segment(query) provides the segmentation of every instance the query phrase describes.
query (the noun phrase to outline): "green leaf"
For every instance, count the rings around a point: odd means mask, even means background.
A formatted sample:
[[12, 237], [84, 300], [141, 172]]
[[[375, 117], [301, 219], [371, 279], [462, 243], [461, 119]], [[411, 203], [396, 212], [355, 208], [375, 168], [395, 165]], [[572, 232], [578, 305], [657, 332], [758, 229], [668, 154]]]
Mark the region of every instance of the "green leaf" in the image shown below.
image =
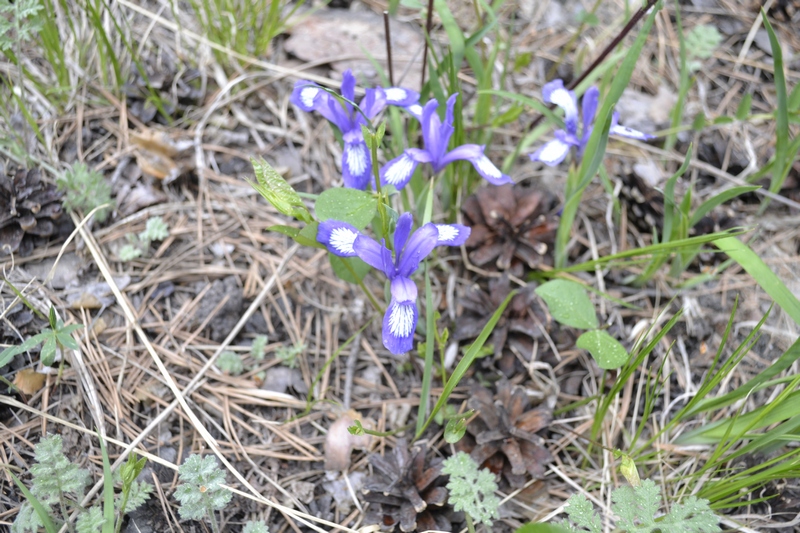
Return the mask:
[[114, 481], [109, 458], [105, 443], [98, 431], [98, 435], [103, 463], [103, 521], [102, 533], [114, 533], [115, 512]]
[[708, 59], [719, 46], [723, 38], [716, 27], [708, 25], [697, 25], [685, 37], [688, 54], [693, 57], [704, 59]]
[[341, 279], [347, 282], [355, 284], [360, 283], [369, 271], [371, 267], [358, 257], [341, 257], [328, 252], [329, 259], [334, 273]]
[[694, 212], [689, 222], [689, 228], [693, 227], [708, 213], [718, 206], [740, 195], [760, 189], [760, 186], [737, 186], [724, 191], [702, 203]]
[[41, 350], [40, 355], [40, 359], [42, 364], [46, 366], [52, 366], [55, 360], [56, 342], [56, 336], [51, 334], [46, 340]]
[[719, 249], [727, 254], [744, 268], [748, 273], [775, 302], [794, 320], [796, 324], [800, 325], [800, 302], [789, 289], [772, 271], [752, 249], [735, 237], [726, 237], [713, 242]]
[[[782, 56], [782, 50], [780, 44], [764, 9], [762, 8], [761, 12], [763, 24], [768, 34], [773, 57], [774, 83], [776, 97], [775, 122], [776, 126], [775, 133], [775, 147], [774, 164], [769, 191], [775, 193], [779, 192], [791, 166], [786, 164], [789, 159], [788, 147], [789, 143], [788, 98], [786, 81]], [[760, 211], [761, 213], [769, 203], [769, 198], [765, 198]]]
[[377, 200], [371, 193], [351, 188], [333, 188], [325, 191], [319, 195], [315, 205], [316, 215], [320, 221], [333, 219], [351, 224], [360, 230], [364, 229], [372, 219], [377, 209]]
[[705, 116], [702, 111], [697, 113], [697, 114], [693, 120], [692, 125], [692, 130], [697, 131], [701, 131], [705, 126], [707, 121]]
[[11, 346], [7, 348], [0, 353], [0, 367], [2, 367], [9, 363], [14, 356], [29, 350], [33, 348], [43, 341], [50, 334], [50, 330], [46, 328], [46, 330], [28, 339], [18, 346]]
[[545, 301], [551, 314], [555, 320], [562, 324], [581, 329], [593, 329], [598, 327], [598, 322], [593, 305], [584, 288], [578, 283], [561, 279], [556, 279], [545, 283], [536, 288], [535, 292]]
[[602, 330], [592, 330], [584, 333], [576, 340], [576, 347], [589, 351], [601, 369], [615, 369], [620, 367], [627, 362], [629, 356], [627, 351], [619, 342], [606, 332]]
[[743, 97], [736, 111], [736, 119], [741, 121], [745, 120], [750, 113], [752, 105], [752, 100], [753, 96], [752, 92], [747, 92]]
[[298, 244], [323, 249], [326, 247], [317, 241], [318, 222], [313, 221], [298, 232], [297, 236], [293, 238]]
[[524, 525], [517, 529], [515, 533], [570, 533], [570, 530], [559, 525], [547, 523], [530, 523]]
[[27, 501], [34, 509], [40, 520], [44, 526], [47, 533], [55, 533], [58, 531], [45, 507], [18, 478], [13, 472], [7, 471], [24, 496]]
[[474, 412], [470, 411], [468, 412], [450, 419], [448, 421], [445, 427], [444, 436], [445, 441], [451, 444], [457, 443], [459, 441], [464, 437], [467, 427], [467, 420]]
[[251, 186], [257, 191], [272, 205], [281, 213], [309, 223], [313, 220], [310, 213], [297, 193], [279, 173], [268, 163], [262, 159], [251, 159], [255, 174], [257, 183], [250, 182]]

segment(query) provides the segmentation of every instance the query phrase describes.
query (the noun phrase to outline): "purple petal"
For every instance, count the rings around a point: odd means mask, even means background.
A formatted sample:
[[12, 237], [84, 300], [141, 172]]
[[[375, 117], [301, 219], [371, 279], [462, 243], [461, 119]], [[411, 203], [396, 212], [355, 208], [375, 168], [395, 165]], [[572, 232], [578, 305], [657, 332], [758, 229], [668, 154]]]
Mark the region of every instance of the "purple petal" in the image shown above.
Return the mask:
[[529, 156], [532, 161], [539, 161], [549, 166], [555, 166], [562, 162], [566, 157], [570, 148], [570, 144], [564, 142], [559, 139], [555, 139], [548, 142]]
[[390, 87], [381, 90], [383, 91], [387, 104], [403, 107], [407, 107], [417, 103], [419, 100], [419, 93], [412, 90], [400, 87]]
[[576, 134], [578, 122], [577, 102], [574, 92], [566, 89], [563, 84], [563, 80], [557, 79], [544, 85], [542, 90], [543, 100], [547, 103], [553, 103], [562, 108], [565, 113], [565, 124], [568, 133]]
[[415, 302], [410, 302], [402, 303], [392, 299], [384, 317], [382, 334], [384, 346], [394, 355], [401, 355], [413, 349], [413, 339], [418, 317], [418, 312]]
[[435, 224], [438, 232], [437, 246], [444, 245], [455, 246], [459, 246], [465, 243], [471, 232], [471, 228], [460, 224]]
[[317, 84], [306, 80], [300, 80], [296, 82], [290, 98], [290, 101], [304, 111], [309, 112], [315, 109], [319, 98], [327, 97], [327, 93], [320, 88]]
[[355, 77], [350, 69], [344, 71], [342, 80], [341, 89], [341, 93], [343, 97], [350, 101], [355, 101], [355, 89], [356, 81]]
[[421, 127], [423, 139], [426, 150], [435, 153], [432, 148], [438, 147], [439, 131], [441, 126], [441, 122], [436, 111], [438, 107], [438, 103], [434, 98], [427, 102], [423, 108], [421, 117]]
[[341, 257], [351, 257], [357, 255], [353, 247], [355, 241], [361, 233], [353, 226], [344, 222], [333, 220], [327, 220], [320, 223], [318, 227], [317, 237], [317, 241], [326, 246], [330, 252]]
[[647, 141], [655, 138], [655, 136], [638, 131], [627, 127], [621, 126], [618, 124], [619, 114], [615, 111], [612, 116], [612, 122], [610, 130], [610, 134], [616, 135], [643, 141]]
[[417, 270], [419, 264], [433, 249], [437, 245], [438, 239], [438, 230], [434, 224], [428, 223], [415, 231], [409, 239], [404, 250], [398, 255], [397, 266], [397, 271], [398, 275], [408, 277]]
[[[326, 93], [327, 98], [324, 103], [318, 106], [316, 110], [328, 120], [334, 124], [345, 134], [353, 130], [354, 125], [350, 115], [342, 106], [336, 98], [332, 97]], [[360, 134], [360, 129], [356, 131]]]
[[582, 98], [582, 110], [583, 132], [584, 138], [587, 138], [587, 133], [591, 128], [598, 107], [599, 89], [595, 86], [590, 86], [584, 94]]
[[388, 103], [383, 90], [379, 89], [366, 89], [365, 96], [359, 105], [364, 114], [370, 119], [374, 118], [376, 116], [384, 109]]
[[405, 187], [408, 183], [413, 175], [418, 163], [407, 151], [398, 157], [390, 161], [383, 166], [380, 171], [381, 181], [382, 185], [392, 185], [399, 190]]
[[400, 254], [407, 241], [413, 222], [413, 216], [409, 213], [403, 213], [397, 220], [394, 236], [395, 255]]
[[509, 176], [501, 172], [488, 158], [484, 153], [484, 147], [479, 145], [471, 144], [467, 144], [458, 147], [447, 153], [442, 159], [443, 165], [458, 160], [468, 160], [482, 177], [494, 185], [500, 185], [513, 182]]
[[352, 247], [356, 255], [365, 262], [371, 266], [384, 272], [388, 277], [393, 278], [395, 273], [395, 269], [392, 260], [391, 252], [382, 244], [363, 234], [359, 234], [353, 243]]
[[353, 142], [345, 142], [342, 158], [342, 162], [343, 180], [346, 187], [363, 190], [367, 188], [371, 175], [370, 155], [366, 144], [362, 138]]
[[392, 297], [392, 299], [402, 303], [409, 302], [416, 302], [418, 292], [415, 283], [407, 277], [399, 276], [392, 280], [390, 290]]

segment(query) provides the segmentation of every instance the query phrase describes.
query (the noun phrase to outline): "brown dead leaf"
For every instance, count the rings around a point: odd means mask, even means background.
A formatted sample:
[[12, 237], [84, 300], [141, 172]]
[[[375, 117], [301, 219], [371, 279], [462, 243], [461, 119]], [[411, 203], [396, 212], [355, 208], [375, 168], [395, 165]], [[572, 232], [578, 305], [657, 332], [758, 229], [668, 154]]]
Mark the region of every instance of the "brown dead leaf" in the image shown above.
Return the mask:
[[372, 424], [367, 420], [362, 419], [361, 415], [353, 410], [349, 410], [331, 425], [326, 436], [324, 447], [326, 471], [346, 471], [350, 465], [350, 456], [353, 448], [368, 449], [373, 438], [367, 434], [359, 436], [350, 434], [347, 428], [353, 425], [356, 420], [360, 421], [365, 428], [371, 429]]
[[[358, 78], [365, 77], [377, 84], [379, 77], [371, 58], [385, 66], [386, 52], [384, 25], [381, 16], [371, 11], [355, 12], [337, 9], [317, 10], [292, 27], [290, 37], [285, 42], [285, 49], [304, 61], [323, 63], [328, 60], [334, 69], [341, 72], [351, 68]], [[424, 40], [421, 33], [408, 24], [392, 20], [391, 31], [394, 73], [403, 73], [410, 62], [414, 62], [401, 86], [419, 88], [422, 50]]]
[[35, 372], [34, 369], [26, 368], [17, 372], [13, 384], [25, 395], [30, 396], [41, 390], [45, 383], [46, 375]]
[[176, 142], [164, 132], [152, 128], [131, 133], [131, 139], [136, 148], [136, 162], [143, 172], [169, 183], [191, 168], [193, 159], [181, 156], [191, 145], [191, 141]]

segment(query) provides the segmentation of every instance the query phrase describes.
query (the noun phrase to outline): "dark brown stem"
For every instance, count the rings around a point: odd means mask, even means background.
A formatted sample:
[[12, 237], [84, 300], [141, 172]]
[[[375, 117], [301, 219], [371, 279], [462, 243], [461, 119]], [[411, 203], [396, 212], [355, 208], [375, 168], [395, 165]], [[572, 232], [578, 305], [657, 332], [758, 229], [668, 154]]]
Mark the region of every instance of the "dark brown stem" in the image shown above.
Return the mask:
[[[578, 86], [583, 80], [597, 68], [616, 47], [630, 32], [633, 28], [656, 3], [659, 0], [648, 0], [646, 5], [640, 8], [612, 41], [589, 66], [584, 72], [567, 85], [567, 89], [571, 90]], [[541, 113], [532, 123], [529, 129], [532, 129], [538, 125], [544, 117]], [[551, 104], [549, 109], [554, 109], [555, 105]]]
[[393, 68], [392, 51], [391, 38], [389, 16], [389, 12], [384, 10], [383, 15], [385, 32], [385, 36], [387, 55], [387, 61], [389, 74], [389, 78], [390, 86], [395, 86], [394, 79]]
[[427, 65], [428, 42], [430, 39], [430, 33], [432, 25], [432, 17], [434, 0], [428, 0], [428, 7], [426, 25], [425, 40], [423, 54], [423, 60], [420, 91], [424, 88], [425, 80]]

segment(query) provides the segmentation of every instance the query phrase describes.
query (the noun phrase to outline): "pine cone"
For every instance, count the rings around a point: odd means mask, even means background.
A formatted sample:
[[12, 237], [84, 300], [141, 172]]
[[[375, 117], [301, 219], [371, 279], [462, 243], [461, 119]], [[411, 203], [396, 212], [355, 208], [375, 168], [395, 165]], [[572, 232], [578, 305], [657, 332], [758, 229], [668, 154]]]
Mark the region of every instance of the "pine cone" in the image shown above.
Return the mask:
[[29, 255], [35, 245], [32, 239], [25, 239], [26, 235], [44, 237], [52, 236], [58, 232], [58, 226], [55, 221], [62, 216], [61, 194], [54, 185], [46, 183], [41, 180], [39, 169], [26, 170], [22, 169], [7, 174], [0, 164], [0, 253], [7, 254], [18, 253], [23, 256]]
[[469, 258], [476, 266], [485, 267], [495, 260], [496, 269], [503, 270], [511, 269], [516, 275], [522, 275], [525, 266], [533, 270], [541, 264], [552, 265], [551, 249], [558, 223], [555, 211], [556, 198], [550, 193], [508, 185], [498, 187], [483, 187], [464, 201], [463, 211], [472, 230], [465, 246], [470, 250]]
[[[501, 472], [512, 487], [519, 488], [525, 484], [527, 474], [538, 480], [544, 475], [546, 465], [553, 460], [551, 454], [543, 445], [543, 439], [539, 437], [535, 433], [548, 426], [552, 419], [552, 410], [543, 405], [530, 410], [530, 399], [523, 389], [504, 380], [497, 385], [497, 394], [493, 397], [490, 391], [483, 387], [475, 386], [467, 405], [478, 413], [478, 417], [467, 426], [467, 430], [474, 438], [475, 445], [470, 452], [472, 458], [481, 465], [487, 466], [497, 473]], [[470, 442], [465, 442], [463, 446], [469, 447]]]
[[[520, 353], [524, 359], [529, 359], [534, 347], [534, 341], [539, 339], [540, 358], [542, 352], [550, 350], [544, 338], [543, 328], [549, 332], [558, 326], [550, 320], [549, 315], [538, 301], [533, 291], [533, 285], [529, 285], [512, 298], [494, 329], [490, 341], [494, 349], [494, 360], [506, 377], [511, 377], [515, 370], [517, 359], [516, 353]], [[459, 302], [464, 309], [462, 316], [456, 322], [453, 337], [457, 342], [477, 338], [493, 314], [511, 291], [508, 275], [489, 280], [489, 291], [485, 291], [477, 284], [467, 289], [466, 294]]]
[[426, 467], [426, 445], [421, 445], [409, 450], [408, 442], [404, 439], [398, 439], [395, 449], [384, 457], [378, 454], [369, 455], [369, 461], [377, 473], [369, 479], [363, 491], [365, 501], [371, 503], [367, 516], [367, 523], [379, 524], [388, 531], [393, 531], [396, 525], [404, 532], [433, 530], [452, 531], [453, 520], [459, 522], [464, 519], [447, 506], [448, 492], [444, 485], [446, 478], [442, 476], [442, 461], [433, 462]]

